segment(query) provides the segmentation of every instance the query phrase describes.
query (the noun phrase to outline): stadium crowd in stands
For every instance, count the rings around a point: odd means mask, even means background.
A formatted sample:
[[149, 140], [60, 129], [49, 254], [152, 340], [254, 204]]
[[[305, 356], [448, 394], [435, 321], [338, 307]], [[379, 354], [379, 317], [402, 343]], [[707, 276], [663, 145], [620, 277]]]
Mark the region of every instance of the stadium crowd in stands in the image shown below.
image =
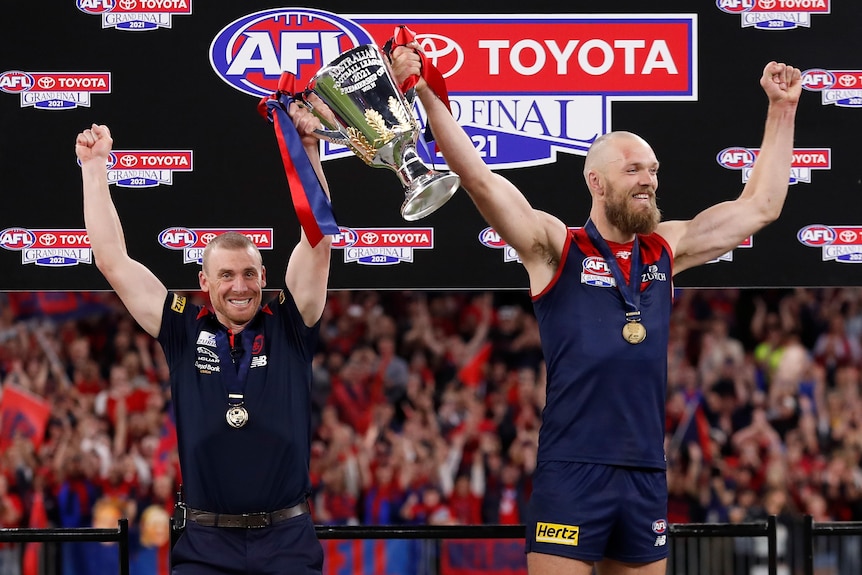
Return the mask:
[[[328, 298], [314, 368], [314, 434], [311, 466], [313, 515], [317, 524], [520, 524], [529, 494], [545, 385], [538, 329], [527, 294], [516, 292], [485, 293], [333, 291]], [[742, 522], [774, 515], [787, 523], [809, 514], [817, 521], [862, 520], [862, 380], [862, 287], [783, 290], [677, 290], [671, 326], [666, 426], [670, 522]], [[180, 484], [166, 365], [158, 344], [138, 329], [113, 293], [86, 294], [53, 310], [46, 303], [66, 295], [0, 293], [0, 376], [3, 414], [0, 459], [0, 527], [116, 527], [118, 517], [128, 517], [134, 538], [132, 573], [164, 572], [174, 494]], [[0, 542], [0, 575], [27, 573], [30, 549]], [[64, 575], [88, 574], [93, 556], [64, 545], [55, 568]]]

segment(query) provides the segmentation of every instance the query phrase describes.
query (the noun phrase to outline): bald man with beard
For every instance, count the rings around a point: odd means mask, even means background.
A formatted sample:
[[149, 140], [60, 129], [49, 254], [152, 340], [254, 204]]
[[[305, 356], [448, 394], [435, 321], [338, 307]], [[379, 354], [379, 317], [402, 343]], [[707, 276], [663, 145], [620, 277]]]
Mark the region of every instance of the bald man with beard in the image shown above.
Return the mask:
[[[518, 254], [527, 271], [547, 368], [547, 399], [539, 435], [538, 460], [526, 521], [526, 560], [531, 575], [590, 575], [594, 567], [600, 575], [664, 575], [668, 556], [667, 494], [664, 428], [668, 336], [674, 275], [722, 255], [779, 217], [787, 193], [792, 157], [795, 116], [801, 89], [800, 70], [774, 60], [765, 66], [760, 82], [769, 102], [763, 142], [748, 182], [737, 199], [716, 204], [687, 221], [662, 221], [656, 202], [659, 163], [651, 146], [638, 135], [618, 130], [595, 139], [585, 159], [584, 178], [593, 202], [586, 225], [574, 231], [555, 216], [533, 208], [513, 183], [491, 171], [444, 104], [421, 78], [416, 87], [440, 151], [487, 222]], [[421, 72], [418, 43], [393, 49], [392, 66], [398, 83]]]

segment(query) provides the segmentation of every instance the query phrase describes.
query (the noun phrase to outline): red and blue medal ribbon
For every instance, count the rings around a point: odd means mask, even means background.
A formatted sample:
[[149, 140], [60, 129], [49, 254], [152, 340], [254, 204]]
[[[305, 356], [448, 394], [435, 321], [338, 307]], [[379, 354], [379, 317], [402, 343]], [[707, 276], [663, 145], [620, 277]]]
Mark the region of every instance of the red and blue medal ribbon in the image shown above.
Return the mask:
[[641, 292], [641, 282], [640, 251], [637, 233], [634, 237], [630, 259], [629, 282], [626, 282], [623, 272], [608, 244], [600, 234], [592, 220], [588, 218], [584, 228], [591, 242], [605, 260], [616, 282], [617, 288], [622, 296], [625, 304], [627, 321], [640, 321], [641, 314], [639, 307]]
[[258, 111], [267, 119], [273, 123], [294, 207], [301, 226], [311, 246], [316, 246], [324, 235], [339, 234], [331, 204], [304, 149], [301, 138], [288, 113], [289, 105], [293, 100], [295, 76], [285, 72], [280, 79], [277, 92], [268, 97], [262, 98], [258, 105]]

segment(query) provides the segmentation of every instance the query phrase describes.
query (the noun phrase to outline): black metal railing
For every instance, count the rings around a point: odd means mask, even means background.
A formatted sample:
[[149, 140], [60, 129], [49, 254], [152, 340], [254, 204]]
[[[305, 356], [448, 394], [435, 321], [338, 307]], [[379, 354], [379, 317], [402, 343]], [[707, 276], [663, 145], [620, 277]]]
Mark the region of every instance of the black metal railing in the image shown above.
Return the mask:
[[[668, 564], [668, 574], [683, 573], [688, 575], [716, 572], [708, 564], [700, 545], [691, 546], [687, 542], [694, 541], [731, 539], [735, 542], [765, 539], [766, 551], [763, 565], [769, 575], [777, 575], [779, 562], [787, 559], [779, 554], [778, 522], [774, 515], [763, 521], [735, 524], [704, 523], [688, 524], [670, 524], [668, 529], [669, 543], [673, 542]], [[320, 540], [401, 539], [428, 540], [485, 539], [523, 539], [525, 525], [446, 525], [335, 526], [320, 525], [315, 528]], [[797, 535], [802, 545], [800, 567], [792, 572], [801, 572], [805, 575], [814, 575], [816, 562], [826, 560], [842, 562], [842, 550], [850, 550], [852, 565], [861, 560], [862, 522], [814, 522], [811, 516], [805, 516]], [[117, 529], [75, 528], [36, 529], [32, 528], [0, 529], [0, 542], [14, 543], [37, 542], [116, 542], [119, 546], [119, 574], [129, 575], [129, 531], [127, 519], [120, 519]], [[833, 572], [845, 573], [849, 565], [845, 562], [843, 566], [834, 566]], [[741, 572], [738, 566], [726, 572]], [[750, 566], [746, 565], [743, 570], [747, 572]]]
[[53, 528], [49, 529], [35, 528], [0, 529], [0, 542], [15, 543], [38, 542], [102, 542], [107, 543], [116, 542], [119, 546], [119, 563], [118, 567], [120, 575], [129, 575], [130, 562], [129, 549], [129, 534], [128, 519], [123, 518], [118, 521], [118, 529], [100, 528]]
[[[857, 536], [862, 536], [862, 522], [814, 522], [810, 515], [804, 516], [802, 540], [804, 545], [804, 557], [805, 575], [815, 575], [815, 565], [820, 557], [834, 557], [839, 561], [841, 547], [840, 543], [848, 537]], [[856, 573], [862, 573], [862, 551], [862, 543], [857, 540], [847, 547], [848, 551], [856, 552], [854, 559], [857, 564], [854, 569], [839, 569], [838, 565], [832, 570], [837, 573], [851, 572]], [[817, 543], [825, 539], [827, 545], [820, 547]], [[835, 541], [839, 545], [834, 545]]]

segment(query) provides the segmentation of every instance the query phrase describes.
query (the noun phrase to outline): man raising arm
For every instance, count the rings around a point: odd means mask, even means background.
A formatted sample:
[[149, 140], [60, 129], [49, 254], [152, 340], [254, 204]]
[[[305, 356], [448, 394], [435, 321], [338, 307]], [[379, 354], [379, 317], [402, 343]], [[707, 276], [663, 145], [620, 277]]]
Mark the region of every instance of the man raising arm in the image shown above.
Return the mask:
[[[416, 87], [440, 151], [487, 222], [517, 251], [527, 271], [547, 369], [547, 399], [540, 430], [538, 460], [527, 517], [526, 550], [530, 575], [590, 574], [594, 566], [600, 575], [665, 574], [667, 558], [667, 487], [665, 474], [664, 429], [668, 333], [672, 300], [672, 275], [723, 254], [778, 217], [787, 195], [791, 165], [795, 114], [801, 90], [800, 70], [774, 61], [765, 66], [760, 82], [770, 102], [762, 146], [749, 180], [737, 200], [716, 204], [687, 221], [662, 221], [656, 203], [659, 161], [646, 141], [633, 133], [618, 131], [597, 137], [584, 160], [584, 177], [593, 202], [585, 227], [571, 232], [560, 219], [532, 208], [518, 189], [486, 166], [466, 133], [422, 79]], [[392, 63], [397, 83], [421, 71], [416, 43], [392, 51]]]
[[[172, 405], [176, 420], [180, 463], [185, 498], [178, 519], [184, 528], [172, 551], [173, 575], [301, 573], [321, 574], [323, 557], [306, 501], [309, 492], [311, 359], [316, 346], [329, 272], [331, 238], [326, 237], [313, 248], [302, 233], [290, 257], [284, 277], [286, 289], [270, 302], [262, 303], [267, 274], [259, 250], [245, 235], [231, 231], [217, 236], [207, 244], [198, 276], [200, 288], [208, 294], [211, 307], [194, 306], [181, 295], [170, 292], [150, 270], [127, 254], [121, 223], [107, 188], [106, 163], [113, 142], [108, 127], [95, 125], [77, 135], [76, 150], [82, 165], [85, 222], [97, 266], [142, 328], [160, 342], [170, 367]], [[312, 132], [320, 122], [294, 104], [288, 110], [325, 191], [326, 185]]]

